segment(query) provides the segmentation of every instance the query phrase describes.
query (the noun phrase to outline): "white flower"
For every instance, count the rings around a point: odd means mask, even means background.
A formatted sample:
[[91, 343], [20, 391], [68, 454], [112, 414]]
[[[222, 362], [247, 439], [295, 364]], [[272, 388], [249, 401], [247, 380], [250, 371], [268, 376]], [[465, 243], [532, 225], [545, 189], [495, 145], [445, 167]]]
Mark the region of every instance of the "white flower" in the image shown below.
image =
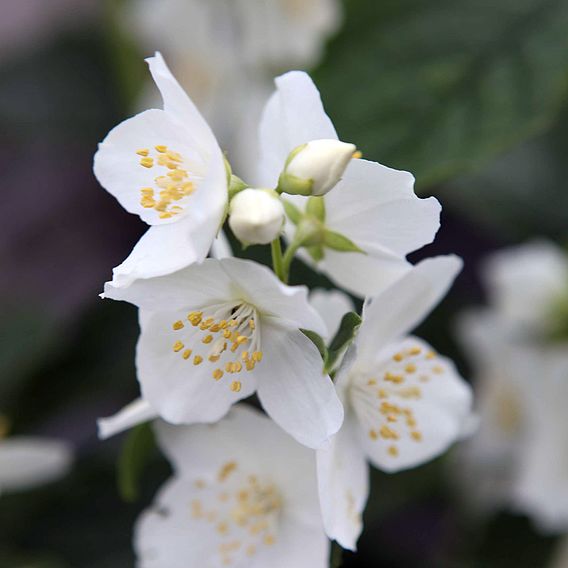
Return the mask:
[[318, 62], [322, 54], [326, 38], [339, 27], [341, 16], [341, 3], [337, 0], [264, 0], [219, 0], [207, 2], [202, 0], [135, 0], [125, 4], [124, 25], [140, 43], [143, 51], [159, 49], [166, 55], [178, 79], [203, 111], [227, 151], [231, 163], [238, 166], [239, 174], [247, 179], [254, 174], [257, 158], [256, 127], [262, 108], [270, 91], [274, 74], [283, 69], [312, 67]]
[[328, 332], [323, 336], [327, 339], [332, 339], [338, 330], [342, 318], [346, 313], [355, 309], [353, 302], [349, 296], [338, 290], [327, 290], [318, 288], [311, 291], [309, 297], [309, 301], [312, 307], [319, 313], [325, 324]]
[[[318, 268], [343, 288], [359, 296], [371, 295], [398, 278], [411, 267], [404, 258], [407, 254], [432, 241], [439, 226], [440, 205], [435, 198], [418, 199], [413, 190], [414, 178], [410, 173], [391, 169], [374, 162], [354, 158], [349, 164], [343, 178], [331, 192], [325, 196], [325, 227], [347, 237], [366, 253], [342, 252], [326, 249]], [[337, 139], [337, 134], [323, 108], [319, 93], [311, 80], [304, 72], [290, 72], [276, 79], [277, 89], [266, 106], [260, 128], [260, 146], [259, 184], [265, 187], [275, 187], [288, 155], [293, 149], [312, 140]], [[307, 198], [299, 196], [285, 197], [302, 209]], [[304, 255], [304, 259], [310, 262], [309, 257]]]
[[197, 567], [210, 568], [224, 566], [259, 568], [324, 568], [328, 565], [329, 543], [323, 530], [317, 495], [314, 455], [310, 451], [296, 444], [269, 420], [250, 408], [238, 405], [219, 423], [209, 426], [173, 427], [162, 424], [157, 425], [158, 442], [174, 466], [174, 476], [159, 492], [155, 505], [140, 517], [135, 530], [135, 545], [138, 568], [178, 568]]
[[19, 436], [0, 439], [0, 493], [20, 491], [33, 488], [61, 478], [68, 472], [72, 461], [72, 452], [69, 445], [63, 441], [37, 437]]
[[542, 533], [550, 534], [563, 534], [568, 530], [568, 416], [566, 412], [566, 401], [568, 397], [568, 341], [553, 346], [525, 345], [519, 348], [515, 360], [515, 372], [521, 376], [527, 386], [526, 423], [525, 443], [518, 458], [518, 470], [512, 492], [512, 508], [530, 517]]
[[209, 253], [211, 257], [220, 260], [224, 258], [231, 258], [233, 255], [232, 249], [229, 241], [224, 231], [221, 230], [213, 242]]
[[147, 110], [125, 121], [113, 129], [99, 146], [94, 163], [95, 174], [102, 186], [115, 196], [127, 211], [137, 214], [151, 226], [124, 262], [114, 269], [113, 285], [126, 286], [138, 278], [148, 278], [167, 274], [205, 258], [220, 227], [227, 202], [227, 177], [223, 156], [215, 138], [207, 124], [170, 72], [159, 53], [147, 60], [153, 77], [163, 96], [164, 110]]
[[485, 266], [484, 277], [489, 293], [492, 309], [497, 317], [512, 328], [518, 328], [515, 333], [539, 334], [548, 331], [553, 323], [555, 302], [565, 301], [568, 296], [568, 257], [564, 251], [554, 243], [542, 240], [536, 240], [523, 245], [502, 250], [492, 255]]
[[283, 172], [279, 178], [278, 186], [280, 191], [290, 194], [321, 196], [330, 191], [340, 180], [344, 173], [356, 150], [355, 145], [333, 139], [329, 140], [313, 140], [293, 150], [290, 154]]
[[231, 199], [229, 215], [229, 224], [234, 234], [241, 242], [249, 244], [268, 244], [280, 235], [285, 219], [284, 209], [280, 200], [274, 192], [256, 189], [248, 188], [239, 192]]
[[345, 408], [345, 422], [329, 447], [317, 452], [320, 499], [327, 534], [345, 548], [354, 549], [362, 527], [361, 515], [368, 496], [368, 461], [388, 473], [416, 466], [439, 455], [460, 437], [470, 417], [471, 395], [470, 389], [457, 372], [451, 361], [438, 355], [423, 340], [405, 335], [423, 319], [445, 294], [462, 264], [458, 257], [438, 257], [423, 261], [365, 305], [362, 324], [354, 343], [348, 351], [336, 378], [336, 387]]
[[325, 334], [325, 324], [308, 303], [306, 288], [283, 285], [269, 269], [251, 261], [236, 259], [209, 260], [165, 277], [137, 281], [127, 288], [117, 288], [106, 284], [105, 297], [131, 302], [140, 307], [141, 334], [137, 350], [136, 363], [144, 401], [122, 417], [128, 422], [133, 414], [150, 412], [145, 403], [169, 423], [214, 422], [222, 417], [232, 404], [256, 391], [265, 410], [283, 428], [300, 442], [311, 447], [321, 447], [339, 428], [343, 418], [343, 411], [330, 378], [322, 372], [323, 363], [317, 348], [299, 329], [306, 329]]

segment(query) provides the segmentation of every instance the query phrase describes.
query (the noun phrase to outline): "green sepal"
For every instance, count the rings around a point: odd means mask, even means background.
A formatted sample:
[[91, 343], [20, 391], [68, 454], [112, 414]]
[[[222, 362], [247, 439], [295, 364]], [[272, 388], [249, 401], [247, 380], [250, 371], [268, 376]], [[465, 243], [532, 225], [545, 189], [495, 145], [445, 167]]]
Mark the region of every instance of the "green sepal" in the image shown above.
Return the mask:
[[232, 173], [229, 180], [229, 186], [228, 191], [229, 197], [229, 201], [238, 193], [243, 190], [249, 187], [244, 181], [237, 176]]
[[280, 174], [276, 191], [279, 193], [285, 193], [295, 195], [309, 196], [312, 192], [313, 180], [309, 179], [302, 179], [287, 173], [285, 171]]
[[362, 318], [355, 312], [348, 312], [343, 316], [338, 330], [327, 351], [327, 357], [325, 361], [325, 368], [327, 372], [331, 372], [340, 356], [346, 351], [353, 341], [362, 322]]
[[156, 445], [153, 430], [149, 422], [134, 427], [128, 434], [123, 444], [122, 451], [117, 466], [117, 481], [119, 494], [124, 501], [129, 502], [135, 502], [139, 496], [139, 492], [140, 478], [144, 469], [155, 450]]
[[302, 216], [302, 212], [293, 204], [285, 199], [281, 199], [286, 215], [295, 226], [301, 221]]
[[322, 246], [318, 245], [312, 245], [314, 246], [307, 247], [306, 250], [314, 262], [319, 262], [323, 260], [324, 256], [324, 249]]
[[311, 196], [308, 200], [306, 207], [306, 213], [314, 217], [318, 220], [323, 223], [325, 220], [325, 205], [324, 198], [319, 196]]
[[366, 254], [365, 252], [349, 239], [339, 233], [326, 229], [323, 234], [323, 243], [326, 247], [339, 252], [356, 252]]
[[292, 150], [288, 155], [286, 159], [284, 167], [284, 171], [285, 171], [295, 156], [304, 149], [307, 145], [307, 143], [302, 143], [304, 144], [299, 145]]
[[325, 364], [328, 358], [328, 351], [324, 339], [320, 335], [313, 331], [304, 329], [299, 329], [317, 348], [321, 356], [324, 363], [324, 369], [326, 366]]

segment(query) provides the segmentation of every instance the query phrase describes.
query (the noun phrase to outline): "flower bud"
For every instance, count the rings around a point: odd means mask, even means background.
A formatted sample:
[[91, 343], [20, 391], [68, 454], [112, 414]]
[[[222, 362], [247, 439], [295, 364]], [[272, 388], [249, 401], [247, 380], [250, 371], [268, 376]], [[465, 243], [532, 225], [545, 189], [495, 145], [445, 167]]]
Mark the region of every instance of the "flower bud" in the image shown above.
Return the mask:
[[279, 179], [278, 190], [289, 194], [312, 195], [323, 195], [333, 188], [340, 180], [356, 149], [355, 145], [332, 139], [324, 139], [311, 141], [294, 149], [288, 157], [284, 170]]
[[244, 244], [267, 244], [279, 236], [285, 219], [284, 207], [278, 197], [273, 191], [248, 188], [237, 193], [230, 203], [229, 220], [229, 225], [237, 238]]

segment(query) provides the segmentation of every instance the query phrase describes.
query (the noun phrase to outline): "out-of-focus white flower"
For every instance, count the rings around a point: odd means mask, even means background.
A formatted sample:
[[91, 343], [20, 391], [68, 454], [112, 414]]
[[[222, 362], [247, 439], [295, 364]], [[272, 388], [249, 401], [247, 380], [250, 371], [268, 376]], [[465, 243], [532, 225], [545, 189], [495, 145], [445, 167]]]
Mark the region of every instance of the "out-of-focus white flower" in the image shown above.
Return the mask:
[[327, 534], [345, 548], [354, 549], [362, 527], [361, 515], [368, 495], [368, 460], [377, 467], [390, 473], [419, 465], [439, 455], [461, 436], [471, 417], [471, 391], [449, 360], [436, 354], [428, 344], [418, 338], [406, 335], [427, 315], [446, 293], [461, 267], [461, 261], [456, 257], [435, 257], [421, 262], [377, 296], [365, 304], [362, 323], [354, 343], [349, 349], [336, 378], [336, 387], [345, 409], [345, 422], [329, 447], [317, 452], [320, 500]]
[[[322, 370], [323, 364], [318, 349], [299, 329], [325, 333], [325, 324], [307, 301], [307, 288], [283, 285], [270, 270], [254, 262], [237, 259], [206, 260], [202, 263], [164, 277], [135, 281], [128, 289], [106, 285], [105, 297], [128, 301], [140, 307], [141, 336], [138, 344], [136, 362], [143, 400], [120, 416], [119, 424], [131, 425], [138, 415], [147, 420], [153, 409], [169, 423], [216, 422], [226, 413], [232, 404], [256, 391], [265, 410], [283, 428], [300, 442], [311, 447], [321, 447], [339, 428], [343, 419], [343, 411], [330, 378]], [[107, 431], [116, 432], [116, 422], [107, 423]]]
[[280, 235], [285, 219], [284, 208], [277, 194], [270, 190], [263, 190], [248, 188], [237, 193], [230, 202], [229, 217], [229, 225], [235, 236], [244, 244], [268, 244]]
[[307, 196], [311, 195], [320, 196], [330, 191], [340, 180], [344, 173], [356, 150], [355, 145], [333, 139], [329, 140], [313, 140], [293, 150], [290, 154], [283, 171], [280, 175], [278, 183], [279, 190], [289, 194]]
[[219, 423], [207, 426], [173, 427], [161, 423], [157, 425], [158, 442], [172, 463], [175, 475], [159, 492], [154, 506], [142, 514], [136, 526], [135, 545], [138, 568], [174, 568], [228, 566], [246, 566], [252, 568], [324, 568], [328, 565], [329, 543], [323, 530], [317, 494], [314, 454], [286, 436], [275, 424], [252, 409], [238, 405]]
[[69, 445], [64, 441], [38, 437], [18, 436], [3, 438], [6, 429], [3, 425], [4, 419], [0, 417], [0, 493], [19, 491], [33, 488], [56, 480], [62, 477], [69, 471], [72, 460], [72, 451]]
[[[327, 248], [323, 252], [323, 259], [317, 263], [318, 268], [339, 285], [355, 295], [364, 296], [373, 294], [398, 278], [411, 267], [404, 258], [407, 254], [432, 241], [439, 226], [440, 205], [435, 198], [419, 199], [413, 191], [414, 178], [410, 173], [391, 169], [371, 161], [355, 159], [349, 163], [341, 181], [323, 198], [325, 205], [325, 227], [348, 238], [364, 252], [341, 252]], [[260, 146], [259, 183], [265, 187], [275, 187], [289, 153], [294, 149], [313, 140], [337, 140], [337, 134], [323, 108], [319, 93], [309, 76], [301, 72], [290, 72], [276, 79], [277, 89], [266, 106], [260, 126]], [[308, 198], [300, 196], [285, 196], [288, 200], [303, 211]], [[287, 232], [291, 238], [293, 233], [288, 223]], [[314, 265], [307, 253], [303, 258]]]
[[239, 174], [247, 178], [254, 173], [257, 151], [255, 132], [251, 126], [257, 124], [264, 103], [269, 94], [274, 74], [290, 68], [308, 68], [317, 63], [321, 57], [325, 40], [339, 25], [341, 18], [341, 5], [339, 0], [269, 0], [261, 2], [254, 0], [135, 0], [125, 5], [124, 24], [146, 50], [160, 49], [165, 53], [181, 83], [204, 112], [228, 152], [231, 163], [238, 165]]
[[210, 254], [211, 257], [219, 260], [233, 257], [233, 252], [231, 246], [227, 237], [223, 230], [221, 230], [213, 242], [211, 247]]
[[150, 227], [124, 262], [114, 269], [113, 285], [125, 287], [138, 278], [147, 278], [164, 275], [205, 258], [218, 231], [224, 215], [228, 195], [226, 170], [222, 153], [210, 128], [170, 72], [159, 53], [147, 60], [153, 77], [162, 94], [165, 110], [147, 110], [125, 121], [113, 129], [99, 146], [94, 163], [95, 174], [101, 185], [116, 197], [126, 210], [139, 215]]
[[348, 312], [354, 310], [354, 304], [350, 297], [346, 294], [338, 290], [329, 290], [317, 288], [311, 291], [309, 297], [309, 301], [311, 305], [321, 316], [327, 328], [327, 333], [323, 336], [328, 339], [332, 339], [338, 330], [342, 317]]
[[516, 334], [529, 334], [533, 335], [547, 332], [554, 323], [554, 313], [555, 303], [568, 300], [568, 257], [562, 249], [553, 243], [542, 240], [535, 240], [524, 245], [499, 251], [490, 258], [485, 267], [484, 275], [488, 290], [490, 303], [493, 311], [499, 320], [515, 329]]
[[483, 512], [504, 508], [527, 514], [544, 533], [565, 532], [568, 528], [568, 455], [564, 448], [568, 447], [568, 420], [563, 403], [568, 393], [568, 338], [553, 335], [567, 326], [561, 319], [567, 315], [562, 309], [568, 298], [568, 260], [559, 247], [545, 241], [535, 241], [528, 244], [498, 252], [489, 259], [484, 272], [490, 300], [489, 308], [466, 314], [460, 319], [459, 331], [465, 348], [469, 351], [476, 370], [476, 387], [480, 428], [476, 435], [460, 449], [454, 471], [467, 485], [467, 494], [473, 496], [472, 505]]

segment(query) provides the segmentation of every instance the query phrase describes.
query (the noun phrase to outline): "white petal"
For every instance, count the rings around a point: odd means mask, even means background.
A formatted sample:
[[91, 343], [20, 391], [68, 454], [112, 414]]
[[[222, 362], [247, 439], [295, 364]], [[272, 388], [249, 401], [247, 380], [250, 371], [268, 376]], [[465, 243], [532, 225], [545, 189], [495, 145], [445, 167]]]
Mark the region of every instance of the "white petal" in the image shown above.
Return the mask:
[[208, 259], [198, 265], [193, 265], [187, 268], [165, 276], [143, 280], [137, 280], [128, 287], [117, 287], [110, 283], [105, 284], [104, 298], [127, 301], [143, 309], [154, 311], [198, 308], [204, 306], [230, 300], [234, 297], [230, 281], [222, 267], [222, 261]]
[[362, 323], [357, 340], [360, 360], [372, 360], [378, 349], [393, 340], [407, 333], [420, 323], [445, 295], [462, 266], [462, 260], [455, 256], [441, 256], [421, 261], [388, 288], [375, 297], [365, 306]]
[[326, 338], [333, 338], [339, 327], [342, 318], [345, 313], [354, 310], [354, 304], [350, 297], [338, 290], [327, 290], [318, 288], [311, 291], [309, 297], [309, 301], [311, 305], [321, 316], [326, 326], [327, 330]]
[[336, 540], [342, 547], [351, 550], [356, 550], [356, 543], [363, 528], [362, 515], [368, 498], [369, 486], [369, 477], [368, 466], [365, 454], [358, 441], [356, 420], [352, 413], [347, 413], [342, 427], [338, 433], [332, 440], [329, 447], [317, 451], [317, 464], [319, 495], [326, 533], [332, 540]]
[[316, 139], [338, 139], [334, 127], [324, 110], [318, 90], [306, 72], [291, 71], [275, 79], [277, 89], [268, 102], [264, 110], [259, 130], [261, 154], [259, 168], [259, 184], [265, 187], [275, 187], [288, 155], [297, 146]]
[[351, 402], [359, 420], [361, 444], [374, 465], [388, 472], [392, 472], [416, 466], [434, 458], [446, 450], [451, 444], [460, 439], [465, 425], [470, 419], [472, 398], [471, 389], [459, 375], [451, 361], [436, 355], [428, 344], [416, 338], [409, 338], [392, 344], [377, 354], [374, 366], [366, 372], [359, 371], [351, 378], [350, 393]]
[[317, 312], [310, 306], [307, 295], [308, 291], [305, 286], [288, 286], [279, 281], [273, 272], [266, 267], [252, 261], [233, 259], [222, 260], [222, 266], [241, 299], [256, 307], [262, 313], [271, 315], [285, 321], [289, 325], [314, 331], [320, 334], [324, 334], [326, 329], [324, 322]]
[[234, 256], [230, 243], [224, 231], [220, 230], [217, 236], [213, 242], [211, 248], [210, 252], [210, 256], [215, 259], [220, 260], [226, 258], [230, 258]]
[[162, 95], [165, 111], [175, 117], [184, 124], [195, 140], [202, 140], [208, 144], [216, 144], [215, 138], [208, 125], [183, 89], [179, 84], [168, 68], [161, 54], [157, 52], [154, 57], [146, 58], [148, 64], [153, 78]]
[[420, 199], [413, 192], [414, 178], [410, 173], [389, 168], [377, 163], [360, 159], [351, 161], [344, 176], [335, 189], [326, 196], [326, 224], [329, 228], [346, 236], [371, 255], [375, 252], [403, 257], [432, 241], [440, 225], [439, 220], [441, 206], [435, 198]]
[[380, 254], [376, 252], [370, 254], [337, 252], [326, 248], [324, 260], [316, 267], [342, 288], [354, 295], [360, 297], [364, 297], [376, 295], [396, 281], [411, 269], [412, 265], [405, 260], [390, 254]]
[[[186, 312], [159, 312], [144, 316], [144, 328], [137, 345], [136, 364], [143, 398], [167, 421], [174, 424], [186, 424], [204, 422], [215, 422], [227, 413], [232, 404], [251, 395], [256, 389], [255, 373], [242, 373], [237, 377], [243, 386], [240, 392], [234, 392], [230, 387], [233, 375], [226, 374], [221, 380], [215, 380], [212, 375], [216, 368], [223, 369], [225, 364], [224, 358], [215, 363], [208, 360], [209, 346], [202, 344], [202, 338], [206, 336], [187, 326], [183, 333], [172, 329], [173, 322], [186, 320]], [[188, 360], [182, 357], [182, 351], [174, 352], [173, 345], [180, 340], [185, 343], [185, 347], [193, 351]], [[197, 354], [203, 358], [203, 362], [197, 365], [193, 363]]]
[[322, 370], [323, 364], [319, 352], [312, 342], [300, 331], [281, 329], [274, 325], [263, 324], [262, 349], [264, 353], [262, 365], [257, 366], [258, 395], [265, 410], [277, 423], [300, 443], [313, 448], [322, 447], [339, 429], [343, 420], [343, 409], [330, 378]]
[[35, 438], [20, 436], [16, 436], [0, 441], [0, 491], [18, 491], [32, 488], [58, 479], [66, 475], [70, 468], [72, 460], [72, 448], [64, 441], [42, 438]]
[[148, 402], [143, 399], [139, 398], [130, 403], [113, 416], [97, 420], [99, 439], [107, 439], [115, 435], [135, 426], [152, 420], [158, 417], [157, 412], [152, 408]]

